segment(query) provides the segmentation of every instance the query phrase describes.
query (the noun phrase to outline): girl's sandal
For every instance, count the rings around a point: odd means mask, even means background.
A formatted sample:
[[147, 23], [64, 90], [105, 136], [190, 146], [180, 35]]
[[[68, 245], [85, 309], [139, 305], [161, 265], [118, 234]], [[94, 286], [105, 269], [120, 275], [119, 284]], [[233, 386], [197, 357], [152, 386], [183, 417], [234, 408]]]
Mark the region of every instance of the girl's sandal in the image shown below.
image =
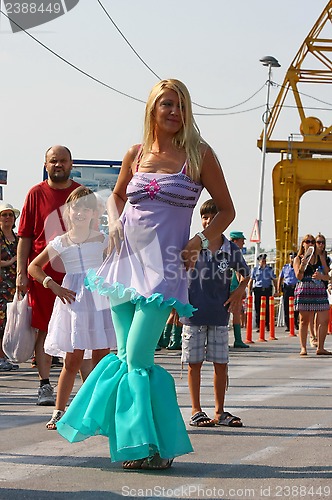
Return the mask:
[[46, 427], [49, 430], [55, 430], [57, 429], [56, 425], [57, 423], [65, 413], [64, 411], [55, 409], [53, 412], [51, 419], [47, 422]]
[[164, 459], [160, 457], [159, 453], [157, 453], [151, 457], [146, 458], [143, 462], [141, 466], [141, 469], [148, 470], [164, 470], [170, 468], [173, 462], [173, 459]]

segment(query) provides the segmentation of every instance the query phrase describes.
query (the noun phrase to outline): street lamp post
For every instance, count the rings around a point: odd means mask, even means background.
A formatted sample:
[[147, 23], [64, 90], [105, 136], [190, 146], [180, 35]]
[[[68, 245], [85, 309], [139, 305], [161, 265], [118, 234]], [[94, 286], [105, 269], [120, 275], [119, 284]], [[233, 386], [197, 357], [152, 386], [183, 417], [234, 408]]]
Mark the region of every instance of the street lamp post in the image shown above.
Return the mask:
[[264, 124], [262, 146], [262, 159], [261, 166], [260, 189], [259, 195], [258, 218], [258, 223], [259, 237], [260, 241], [256, 243], [255, 250], [255, 264], [256, 264], [258, 255], [260, 252], [260, 244], [262, 233], [262, 217], [263, 201], [264, 185], [265, 169], [266, 153], [267, 131], [268, 126], [270, 118], [269, 100], [270, 98], [270, 88], [272, 83], [271, 79], [272, 67], [280, 67], [279, 61], [272, 56], [265, 56], [260, 59], [260, 61], [263, 65], [268, 67], [267, 93], [266, 100], [266, 108], [262, 118]]

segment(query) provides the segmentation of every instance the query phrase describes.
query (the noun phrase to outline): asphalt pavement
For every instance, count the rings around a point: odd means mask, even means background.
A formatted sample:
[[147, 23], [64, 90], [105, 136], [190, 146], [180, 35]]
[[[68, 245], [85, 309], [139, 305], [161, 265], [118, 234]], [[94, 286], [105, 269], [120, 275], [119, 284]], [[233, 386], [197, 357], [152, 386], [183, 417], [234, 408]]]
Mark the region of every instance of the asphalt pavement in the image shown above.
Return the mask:
[[[332, 498], [332, 405], [331, 394], [332, 357], [315, 355], [315, 349], [308, 347], [308, 357], [299, 357], [299, 340], [295, 337], [289, 337], [283, 328], [276, 328], [276, 341], [257, 342], [258, 334], [254, 333], [254, 343], [247, 349], [230, 348], [229, 387], [226, 396], [226, 409], [243, 419], [243, 428], [218, 427], [206, 428], [187, 427], [195, 453], [176, 458], [171, 469], [164, 471], [124, 471], [120, 463], [110, 463], [107, 439], [100, 436], [75, 444], [69, 444], [54, 431], [48, 431], [45, 427], [53, 408], [36, 406], [38, 385], [37, 372], [29, 363], [21, 364], [18, 371], [0, 372], [0, 500], [7, 500], [77, 500], [96, 500], [128, 498], [262, 499], [278, 498], [318, 500]], [[163, 350], [156, 354], [156, 361], [170, 371], [175, 379], [179, 403], [185, 421], [188, 425], [191, 412], [185, 368], [181, 377], [180, 352]], [[213, 368], [210, 363], [205, 363], [202, 374], [202, 407], [209, 415], [213, 416]], [[52, 368], [51, 381], [55, 386], [61, 368]], [[332, 351], [332, 335], [328, 335], [326, 347]], [[80, 387], [80, 381], [77, 377], [74, 392]]]

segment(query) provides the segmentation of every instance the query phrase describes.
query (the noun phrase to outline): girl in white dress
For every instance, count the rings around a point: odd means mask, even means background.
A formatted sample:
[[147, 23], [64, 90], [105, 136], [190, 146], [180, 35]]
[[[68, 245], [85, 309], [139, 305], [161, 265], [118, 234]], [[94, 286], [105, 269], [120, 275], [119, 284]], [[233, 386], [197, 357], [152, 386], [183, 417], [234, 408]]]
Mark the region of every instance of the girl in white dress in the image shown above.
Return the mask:
[[[102, 263], [108, 243], [108, 238], [100, 232], [93, 229], [97, 207], [97, 200], [92, 191], [84, 186], [80, 186], [70, 194], [66, 202], [64, 217], [69, 232], [55, 238], [47, 246], [30, 264], [28, 270], [31, 276], [48, 288], [57, 296], [55, 302], [44, 347], [46, 353], [64, 357], [64, 364], [59, 378], [55, 409], [51, 419], [46, 425], [49, 430], [56, 430], [56, 424], [63, 414], [72, 390], [77, 372], [80, 370], [85, 350], [92, 350], [92, 361], [94, 366], [112, 349], [116, 347], [115, 335], [109, 311], [109, 301], [107, 297], [101, 296], [96, 292], [89, 291], [84, 284], [87, 269], [98, 269]], [[59, 256], [66, 273], [61, 287], [52, 278], [46, 275], [42, 268], [51, 260], [53, 266], [59, 265]]]

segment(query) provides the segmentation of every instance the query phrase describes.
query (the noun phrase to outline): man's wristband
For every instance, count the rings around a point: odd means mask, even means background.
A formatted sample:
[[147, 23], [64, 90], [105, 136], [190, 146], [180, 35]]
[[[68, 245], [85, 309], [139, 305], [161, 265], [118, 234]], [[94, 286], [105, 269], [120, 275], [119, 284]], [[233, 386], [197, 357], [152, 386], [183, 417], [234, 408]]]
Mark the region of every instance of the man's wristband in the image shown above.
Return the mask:
[[43, 281], [42, 284], [45, 288], [49, 288], [48, 287], [49, 280], [50, 282], [53, 278], [49, 276], [46, 276]]

